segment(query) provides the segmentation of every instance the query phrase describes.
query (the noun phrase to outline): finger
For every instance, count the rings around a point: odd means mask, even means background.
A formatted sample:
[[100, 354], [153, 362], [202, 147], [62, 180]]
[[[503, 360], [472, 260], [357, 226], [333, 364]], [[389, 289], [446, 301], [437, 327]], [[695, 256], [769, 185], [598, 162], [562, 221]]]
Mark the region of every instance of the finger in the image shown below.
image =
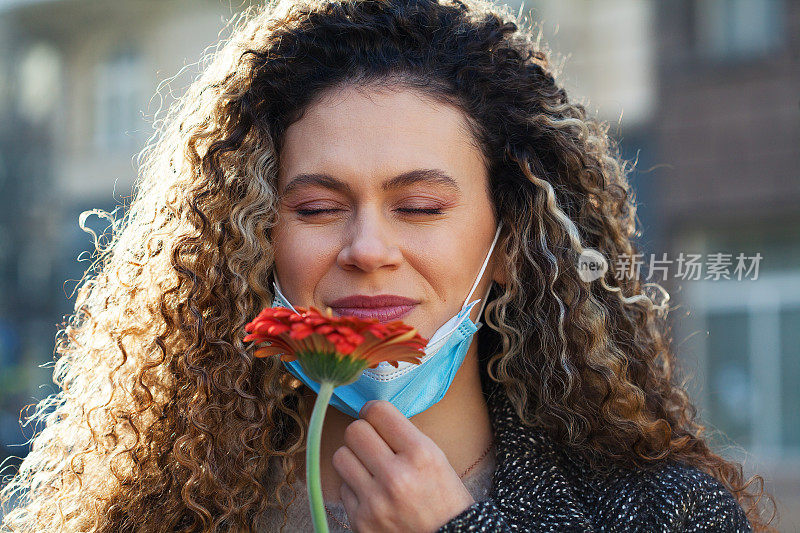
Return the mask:
[[384, 470], [394, 460], [395, 454], [391, 448], [378, 433], [367, 419], [357, 419], [349, 424], [344, 431], [344, 441], [370, 473], [374, 477], [382, 478]]
[[340, 487], [340, 496], [348, 516], [348, 521], [352, 529], [359, 503], [358, 498], [351, 488], [346, 483], [342, 483]]
[[360, 498], [367, 498], [374, 490], [374, 482], [372, 476], [367, 469], [348, 446], [340, 446], [334, 453], [332, 457], [332, 464], [334, 468], [343, 480], [356, 494]]
[[426, 442], [426, 436], [389, 401], [381, 400], [374, 400], [366, 403], [359, 414], [360, 418], [367, 420], [380, 436], [396, 454], [409, 453], [417, 449]]

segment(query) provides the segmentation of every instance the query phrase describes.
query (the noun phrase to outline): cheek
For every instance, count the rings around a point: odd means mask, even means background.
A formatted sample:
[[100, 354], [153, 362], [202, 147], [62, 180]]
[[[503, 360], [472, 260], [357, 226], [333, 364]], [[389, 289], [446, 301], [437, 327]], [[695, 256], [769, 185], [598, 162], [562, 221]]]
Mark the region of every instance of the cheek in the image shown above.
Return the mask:
[[[430, 260], [439, 274], [439, 280], [448, 296], [448, 300], [453, 305], [461, 305], [477, 276], [488, 249], [483, 236], [488, 229], [476, 225], [474, 219], [452, 227], [451, 233], [444, 239], [440, 239], [432, 250], [434, 252]], [[474, 291], [470, 299], [477, 298]]]
[[274, 234], [273, 241], [275, 252], [275, 267], [278, 272], [282, 287], [297, 293], [297, 297], [304, 299], [310, 296], [310, 292], [336, 257], [336, 245], [337, 239], [318, 231], [305, 231], [291, 224], [287, 224]]
[[413, 268], [432, 286], [436, 293], [449, 299], [453, 297], [449, 292], [457, 290], [464, 275], [466, 258], [470, 255], [474, 239], [468, 232], [462, 233], [458, 225], [449, 225], [438, 228], [430, 228], [426, 231], [418, 231], [402, 236], [402, 241], [405, 248], [405, 256]]

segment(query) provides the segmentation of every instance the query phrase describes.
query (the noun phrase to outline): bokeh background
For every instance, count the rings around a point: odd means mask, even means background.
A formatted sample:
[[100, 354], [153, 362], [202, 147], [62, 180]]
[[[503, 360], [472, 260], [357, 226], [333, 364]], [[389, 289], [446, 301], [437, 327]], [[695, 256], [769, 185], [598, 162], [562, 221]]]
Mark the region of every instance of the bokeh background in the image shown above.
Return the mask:
[[[607, 122], [626, 159], [637, 162], [630, 176], [638, 199], [644, 270], [671, 294], [673, 333], [687, 384], [717, 451], [744, 464], [745, 474], [761, 473], [780, 506], [780, 531], [800, 531], [800, 2], [789, 0], [680, 0], [526, 1], [509, 1], [514, 12], [538, 24], [570, 94]], [[27, 450], [26, 442], [38, 428], [22, 425], [28, 407], [56, 391], [52, 379], [55, 336], [64, 318], [72, 312], [76, 285], [92, 262], [93, 236], [79, 227], [79, 213], [97, 208], [122, 213], [131, 196], [139, 152], [153, 131], [153, 123], [199, 72], [201, 55], [227, 34], [226, 25], [246, 4], [219, 0], [0, 0], [0, 409], [0, 475], [11, 476]], [[681, 253], [732, 257], [761, 255], [756, 271], [741, 279], [722, 275], [681, 278], [676, 261]], [[90, 213], [85, 225], [99, 236], [108, 230], [109, 220]], [[671, 261], [669, 268], [655, 273], [647, 269], [653, 259]]]

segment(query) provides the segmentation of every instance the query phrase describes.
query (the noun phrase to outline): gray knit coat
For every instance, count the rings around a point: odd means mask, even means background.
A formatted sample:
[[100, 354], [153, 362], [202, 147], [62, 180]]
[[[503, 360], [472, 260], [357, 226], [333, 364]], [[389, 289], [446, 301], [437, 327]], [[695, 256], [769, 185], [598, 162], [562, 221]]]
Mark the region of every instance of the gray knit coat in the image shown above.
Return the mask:
[[694, 467], [675, 461], [664, 462], [652, 470], [611, 467], [611, 472], [593, 473], [581, 458], [555, 443], [543, 429], [523, 425], [507, 397], [495, 383], [485, 388], [495, 437], [497, 465], [488, 499], [474, 503], [441, 527], [437, 533], [522, 531], [527, 532], [697, 532], [743, 532], [752, 531], [744, 512], [733, 495], [716, 479]]

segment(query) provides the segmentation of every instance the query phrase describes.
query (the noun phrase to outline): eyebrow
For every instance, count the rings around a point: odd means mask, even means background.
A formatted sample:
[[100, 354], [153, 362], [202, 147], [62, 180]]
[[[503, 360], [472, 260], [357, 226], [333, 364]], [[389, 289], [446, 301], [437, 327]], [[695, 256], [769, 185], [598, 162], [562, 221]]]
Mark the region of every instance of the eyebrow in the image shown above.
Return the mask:
[[[455, 179], [440, 169], [416, 169], [398, 175], [382, 183], [383, 191], [405, 187], [422, 182], [424, 183], [445, 186], [460, 193], [460, 189]], [[282, 194], [286, 195], [293, 190], [308, 185], [317, 185], [347, 194], [352, 194], [352, 189], [346, 182], [339, 180], [328, 174], [322, 173], [303, 173], [294, 177], [285, 187]]]

